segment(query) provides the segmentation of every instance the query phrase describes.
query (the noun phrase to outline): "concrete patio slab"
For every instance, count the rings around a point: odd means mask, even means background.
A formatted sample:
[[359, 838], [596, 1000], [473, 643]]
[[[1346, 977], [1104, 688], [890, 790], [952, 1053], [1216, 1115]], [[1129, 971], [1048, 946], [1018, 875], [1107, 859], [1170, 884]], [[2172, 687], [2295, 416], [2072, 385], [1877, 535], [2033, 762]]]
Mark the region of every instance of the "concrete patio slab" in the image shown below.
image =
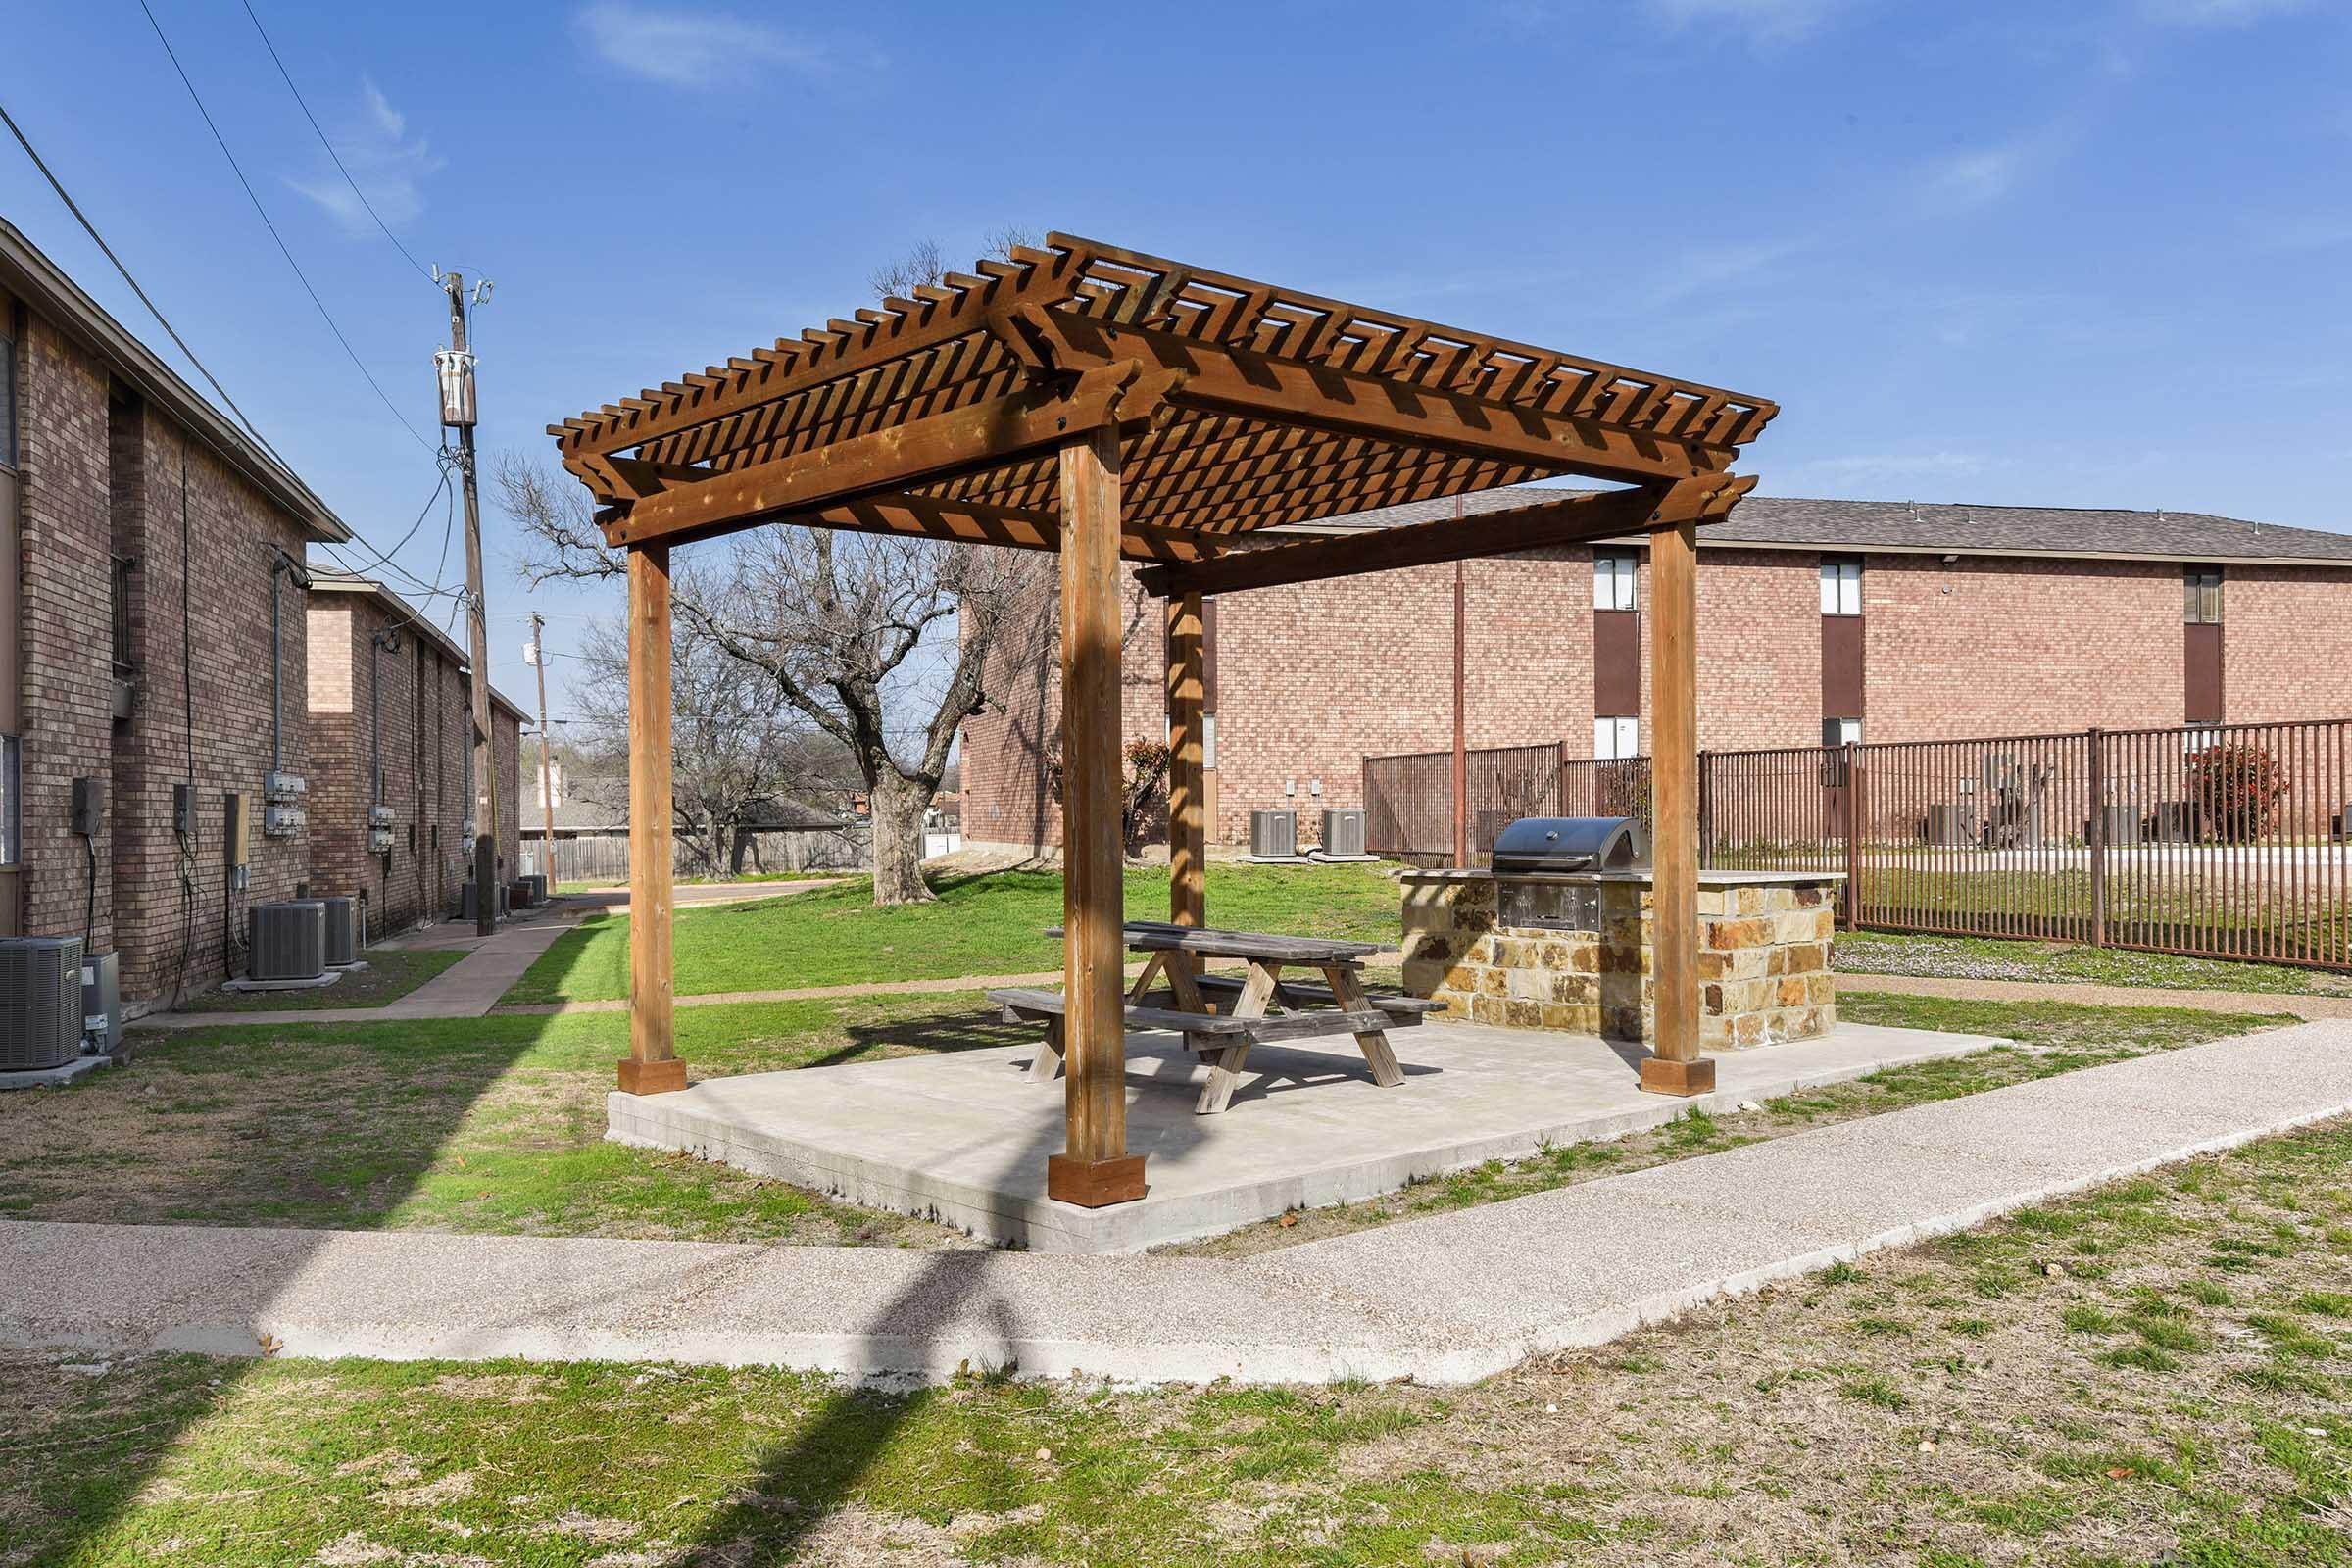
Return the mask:
[[1640, 1092], [1637, 1048], [1569, 1035], [1436, 1022], [1391, 1034], [1407, 1080], [1399, 1089], [1378, 1089], [1349, 1041], [1257, 1048], [1228, 1112], [1202, 1117], [1193, 1111], [1206, 1070], [1170, 1035], [1139, 1032], [1128, 1043], [1128, 1148], [1146, 1154], [1151, 1191], [1144, 1200], [1094, 1211], [1046, 1199], [1045, 1161], [1064, 1144], [1063, 1088], [1027, 1082], [1034, 1044], [836, 1067], [708, 1079], [679, 1094], [609, 1097], [609, 1137], [640, 1147], [679, 1150], [874, 1206], [934, 1218], [993, 1243], [1051, 1252], [1121, 1253], [1226, 1231], [1296, 1208], [1360, 1201], [1445, 1172], [1657, 1126], [1696, 1106], [1721, 1108], [1900, 1065], [1985, 1050], [1998, 1040], [1846, 1023], [1827, 1037], [1719, 1055], [1717, 1091], [1688, 1102]]

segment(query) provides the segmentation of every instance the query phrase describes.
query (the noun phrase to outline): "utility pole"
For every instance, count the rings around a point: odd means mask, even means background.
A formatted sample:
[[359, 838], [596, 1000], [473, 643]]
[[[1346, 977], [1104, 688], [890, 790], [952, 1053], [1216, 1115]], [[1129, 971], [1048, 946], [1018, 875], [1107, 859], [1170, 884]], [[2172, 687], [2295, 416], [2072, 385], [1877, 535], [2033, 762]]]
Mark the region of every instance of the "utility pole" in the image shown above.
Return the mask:
[[[497, 851], [499, 824], [490, 696], [490, 675], [474, 443], [475, 394], [472, 358], [468, 348], [466, 294], [462, 274], [454, 270], [438, 276], [450, 303], [451, 349], [435, 357], [440, 372], [443, 425], [458, 429], [464, 501], [471, 664], [470, 693], [475, 807], [474, 875], [477, 932], [485, 936], [495, 932], [498, 902]], [[474, 303], [487, 299], [488, 283], [476, 282]]]
[[532, 628], [532, 659], [537, 678], [538, 712], [542, 757], [542, 788], [544, 816], [543, 839], [543, 867], [547, 880], [547, 891], [552, 897], [557, 885], [555, 861], [551, 748], [545, 686], [545, 668], [543, 645], [543, 617], [535, 612], [530, 616]]

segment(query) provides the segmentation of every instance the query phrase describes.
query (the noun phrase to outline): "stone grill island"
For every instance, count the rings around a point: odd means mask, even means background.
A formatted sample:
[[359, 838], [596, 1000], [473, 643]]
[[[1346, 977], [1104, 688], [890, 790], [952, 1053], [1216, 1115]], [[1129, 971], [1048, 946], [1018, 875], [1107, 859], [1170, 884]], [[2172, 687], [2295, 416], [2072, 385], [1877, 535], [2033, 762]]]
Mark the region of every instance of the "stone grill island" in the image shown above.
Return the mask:
[[[1611, 1040], [1647, 1043], [1652, 1022], [1652, 893], [1650, 872], [1523, 872], [1450, 868], [1403, 872], [1404, 989], [1446, 1004], [1446, 1015], [1486, 1024], [1601, 1036]], [[1822, 1037], [1837, 1025], [1832, 947], [1840, 875], [1823, 872], [1708, 870], [1699, 872], [1697, 975], [1700, 991], [1699, 1045], [1705, 1050], [1726, 1050]]]

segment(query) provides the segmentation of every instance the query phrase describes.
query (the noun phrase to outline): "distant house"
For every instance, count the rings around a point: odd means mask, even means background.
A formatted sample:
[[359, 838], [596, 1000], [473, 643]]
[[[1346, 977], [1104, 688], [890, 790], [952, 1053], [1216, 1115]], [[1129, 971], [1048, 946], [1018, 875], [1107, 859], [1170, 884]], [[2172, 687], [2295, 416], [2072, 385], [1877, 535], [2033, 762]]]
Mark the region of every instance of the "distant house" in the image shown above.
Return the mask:
[[[853, 868], [865, 864], [867, 840], [863, 827], [845, 813], [795, 801], [769, 802], [753, 821], [742, 823], [716, 844], [683, 820], [675, 833], [673, 867], [681, 874], [756, 873], [834, 867]], [[570, 773], [558, 759], [552, 770], [554, 861], [558, 882], [620, 880], [628, 873], [628, 780], [619, 774]], [[535, 765], [526, 783], [528, 797], [521, 811], [520, 864], [525, 875], [540, 871], [548, 830], [539, 770]]]

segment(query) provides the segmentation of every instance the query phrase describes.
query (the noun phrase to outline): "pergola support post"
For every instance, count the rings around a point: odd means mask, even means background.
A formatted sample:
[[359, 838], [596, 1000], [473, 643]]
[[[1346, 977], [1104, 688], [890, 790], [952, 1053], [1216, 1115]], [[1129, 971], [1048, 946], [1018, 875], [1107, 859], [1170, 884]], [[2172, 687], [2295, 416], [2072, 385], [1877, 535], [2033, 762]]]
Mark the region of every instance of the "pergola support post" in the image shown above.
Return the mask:
[[654, 1094], [686, 1089], [686, 1066], [674, 1054], [672, 938], [672, 688], [671, 581], [666, 545], [630, 547], [627, 557], [629, 669], [630, 806], [630, 1054], [618, 1063], [618, 1088], [631, 1094]]
[[1200, 593], [1184, 593], [1168, 599], [1166, 607], [1166, 685], [1169, 731], [1168, 805], [1170, 855], [1170, 919], [1178, 925], [1200, 927], [1205, 923], [1205, 755], [1203, 600]]
[[1649, 533], [1651, 578], [1652, 815], [1652, 1020], [1649, 1054], [1642, 1062], [1641, 1087], [1649, 1092], [1680, 1096], [1702, 1095], [1715, 1088], [1715, 1063], [1700, 1054], [1698, 1039], [1697, 916], [1698, 837], [1696, 699], [1696, 524], [1689, 518]]
[[1120, 442], [1114, 424], [1072, 437], [1058, 449], [1058, 488], [1062, 512], [1061, 636], [1064, 782], [1062, 831], [1065, 890], [1065, 1152], [1049, 1158], [1048, 1197], [1092, 1208], [1139, 1199], [1145, 1195], [1144, 1157], [1127, 1153], [1125, 1138], [1123, 865], [1121, 835], [1121, 632], [1119, 609]]

